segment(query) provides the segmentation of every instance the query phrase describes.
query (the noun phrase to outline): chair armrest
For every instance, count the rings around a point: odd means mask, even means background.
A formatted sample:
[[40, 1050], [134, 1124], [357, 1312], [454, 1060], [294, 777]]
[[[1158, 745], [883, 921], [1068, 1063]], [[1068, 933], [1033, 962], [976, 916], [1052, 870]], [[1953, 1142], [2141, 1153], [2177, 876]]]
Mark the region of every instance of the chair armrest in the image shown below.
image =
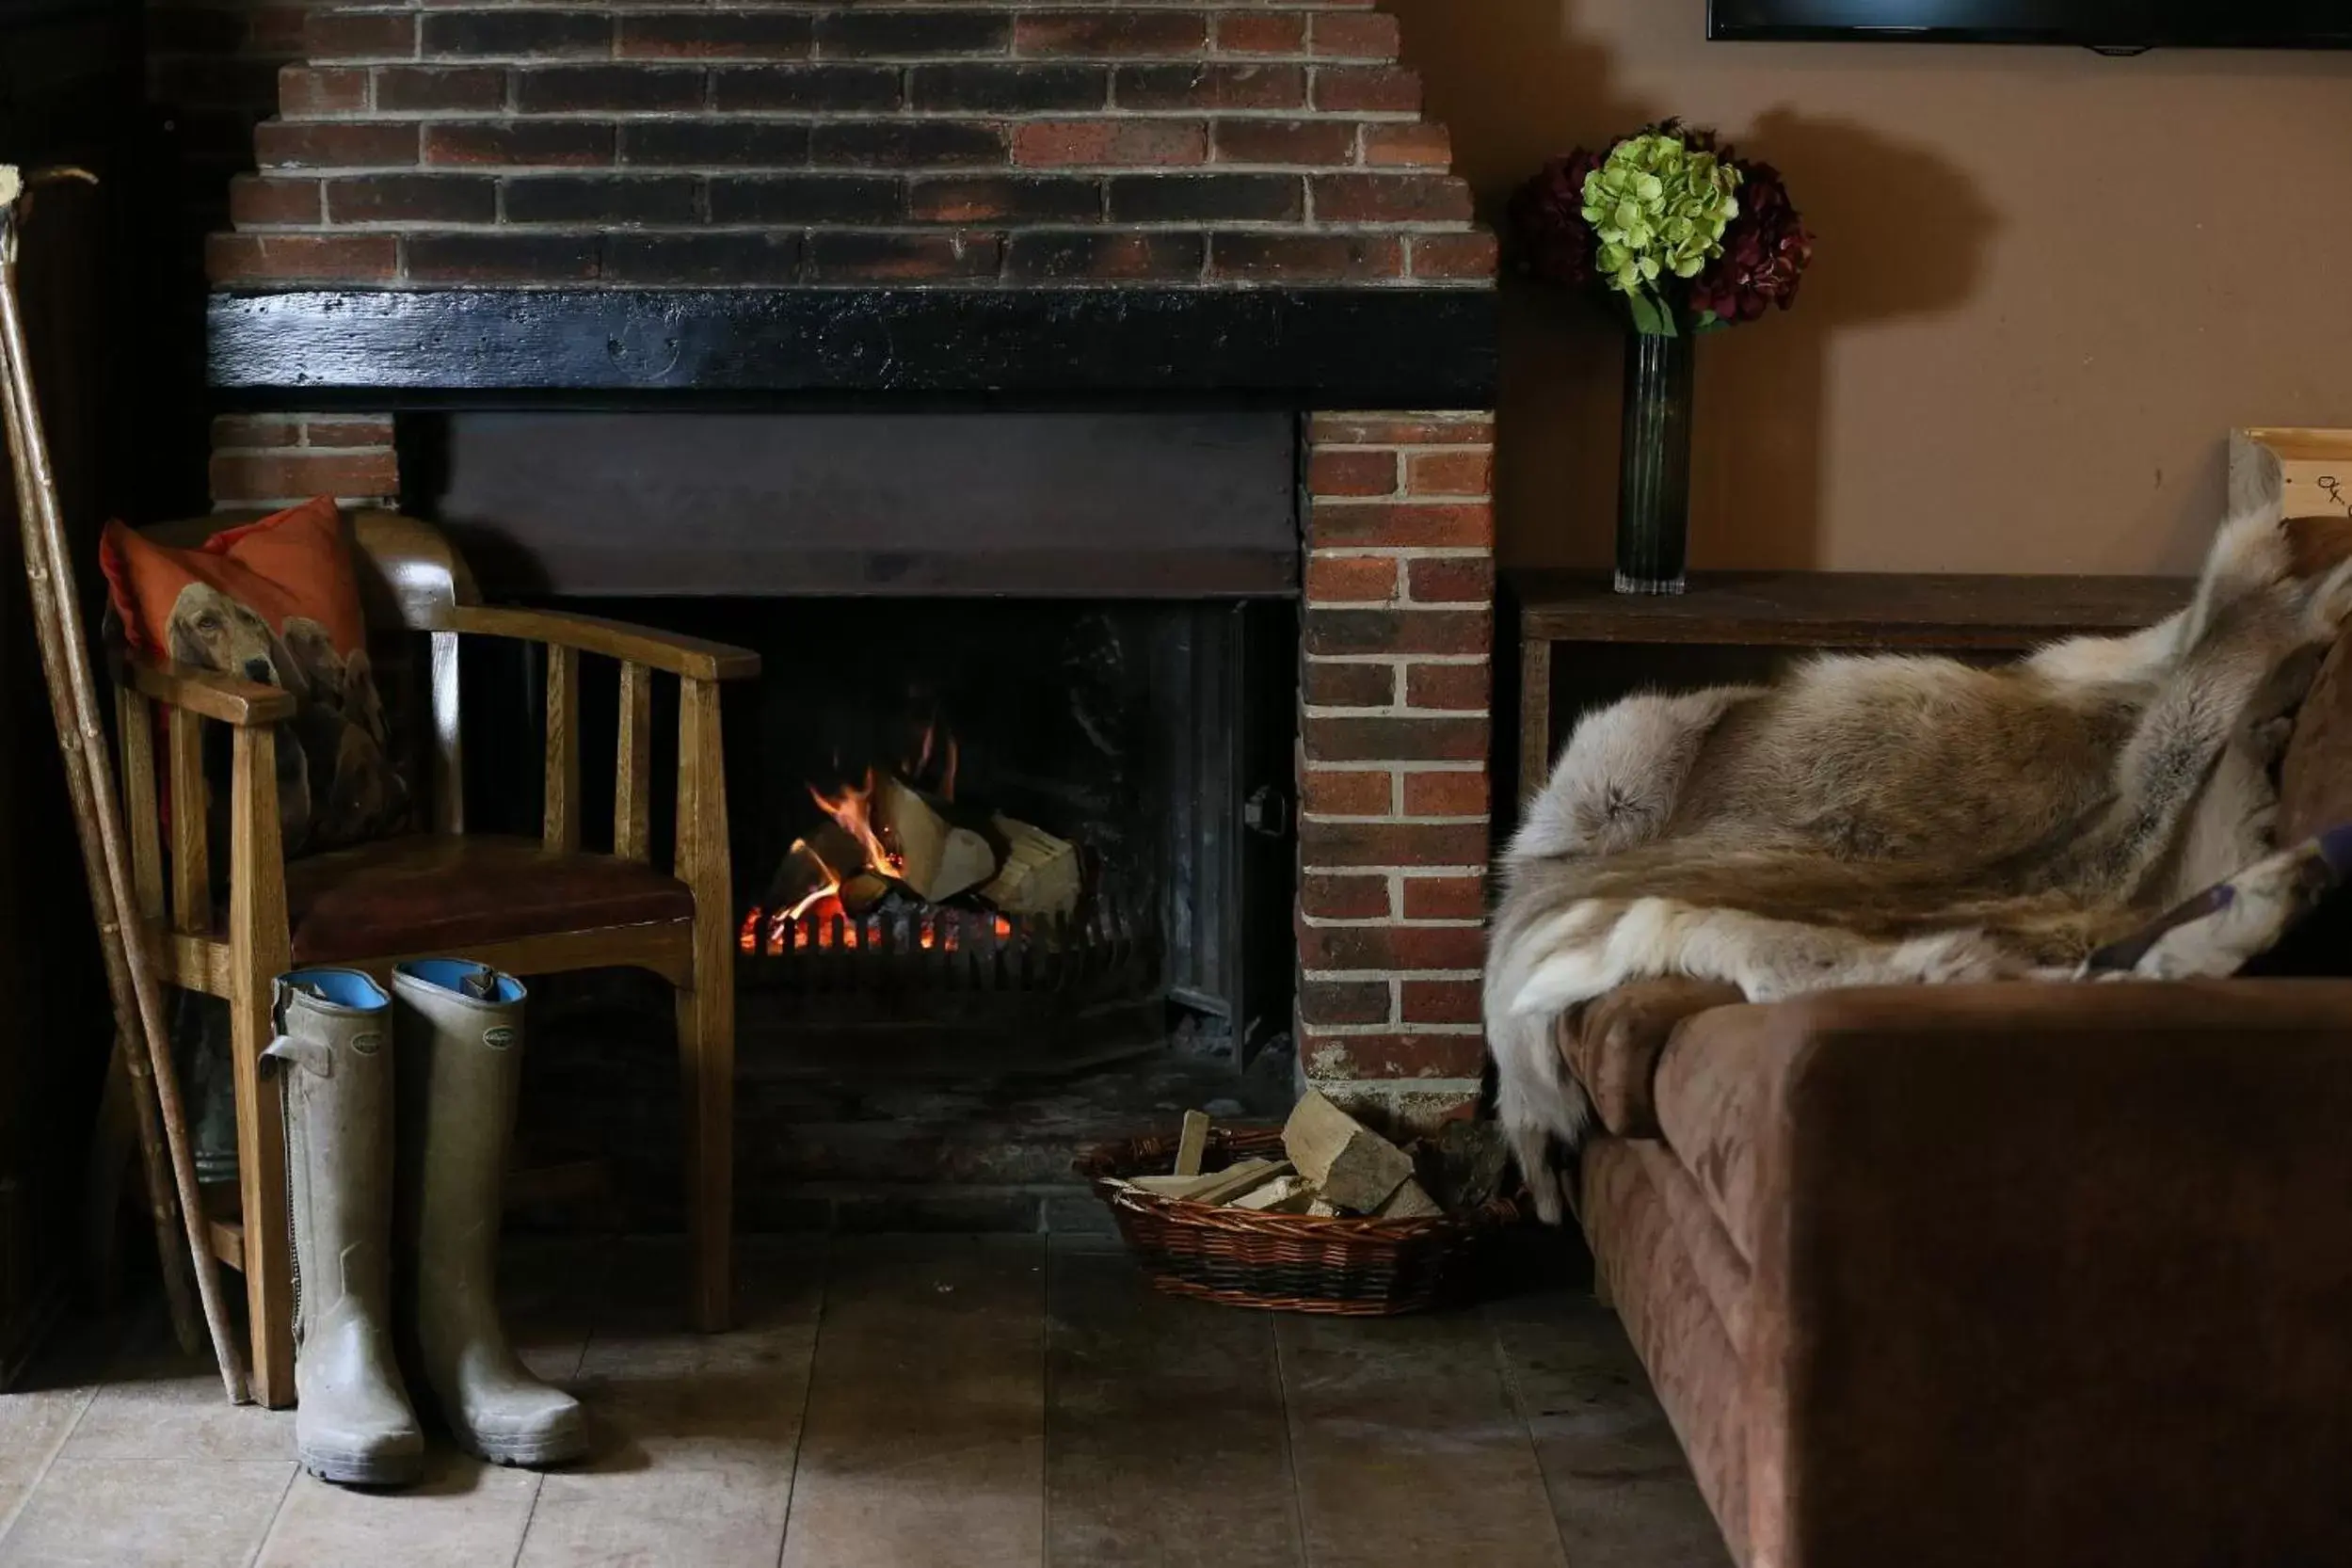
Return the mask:
[[2352, 1545], [2352, 1513], [2338, 1501], [2352, 1463], [2352, 1366], [2343, 1342], [2352, 1279], [2352, 982], [2233, 979], [2173, 984], [1999, 984], [1826, 993], [1772, 1006], [1726, 1008], [1688, 1020], [1659, 1064], [1661, 1115], [1720, 1218], [1748, 1220], [1752, 1287], [1746, 1360], [1752, 1547], [1761, 1560], [1794, 1562], [2342, 1561]]
[[691, 680], [724, 680], [749, 678], [760, 673], [760, 656], [749, 649], [573, 613], [539, 609], [459, 605], [453, 612], [453, 628], [459, 632], [535, 641], [645, 665]]
[[145, 697], [239, 728], [267, 727], [295, 716], [296, 698], [285, 690], [179, 664], [158, 664], [136, 659], [126, 659], [122, 664], [132, 688]]

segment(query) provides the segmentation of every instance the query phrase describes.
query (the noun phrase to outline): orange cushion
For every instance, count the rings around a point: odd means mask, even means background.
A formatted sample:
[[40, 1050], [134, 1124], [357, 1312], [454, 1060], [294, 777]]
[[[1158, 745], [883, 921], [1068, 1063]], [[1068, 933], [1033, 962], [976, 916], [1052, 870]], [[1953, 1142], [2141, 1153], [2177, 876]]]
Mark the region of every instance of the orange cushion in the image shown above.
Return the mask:
[[125, 638], [136, 654], [286, 689], [297, 696], [297, 716], [280, 728], [277, 752], [281, 816], [287, 854], [363, 841], [397, 828], [406, 816], [407, 793], [390, 761], [390, 740], [365, 643], [366, 631], [346, 529], [332, 499], [319, 498], [257, 521], [224, 531], [194, 550], [162, 547], [116, 521], [104, 532], [99, 557]]

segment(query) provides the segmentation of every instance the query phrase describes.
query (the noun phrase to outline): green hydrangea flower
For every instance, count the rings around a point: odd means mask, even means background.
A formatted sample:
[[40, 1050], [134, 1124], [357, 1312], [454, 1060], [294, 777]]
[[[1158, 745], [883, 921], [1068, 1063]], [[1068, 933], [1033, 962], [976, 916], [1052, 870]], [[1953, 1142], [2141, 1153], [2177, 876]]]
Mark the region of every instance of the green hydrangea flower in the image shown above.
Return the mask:
[[1663, 278], [1692, 279], [1721, 252], [1724, 232], [1738, 213], [1739, 171], [1709, 152], [1693, 150], [1673, 135], [1653, 134], [1630, 137], [1617, 145], [1584, 183], [1582, 215], [1600, 241], [1593, 264], [1608, 286], [1627, 296], [1641, 331], [1672, 333], [1674, 313], [1657, 287]]

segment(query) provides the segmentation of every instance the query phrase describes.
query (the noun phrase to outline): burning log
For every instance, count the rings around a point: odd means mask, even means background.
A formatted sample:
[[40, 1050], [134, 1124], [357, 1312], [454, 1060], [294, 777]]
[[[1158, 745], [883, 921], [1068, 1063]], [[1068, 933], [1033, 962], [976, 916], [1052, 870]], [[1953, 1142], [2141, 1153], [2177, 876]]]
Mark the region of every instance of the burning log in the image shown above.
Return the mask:
[[845, 912], [852, 917], [862, 917], [877, 906], [888, 894], [891, 885], [883, 875], [871, 871], [864, 871], [845, 879], [840, 888], [838, 895]]
[[1005, 913], [1067, 915], [1075, 910], [1081, 891], [1081, 867], [1076, 845], [1034, 826], [1000, 814], [993, 818], [993, 825], [1009, 845], [1000, 871], [980, 889], [980, 896]]
[[881, 868], [926, 901], [937, 904], [986, 882], [998, 872], [997, 856], [985, 839], [977, 832], [950, 824], [920, 792], [893, 777], [885, 776], [872, 793], [871, 807], [876, 830], [895, 850], [891, 864]]
[[786, 920], [794, 919], [826, 895], [837, 889], [837, 873], [806, 840], [796, 840], [778, 866], [769, 887], [763, 905], [766, 909], [782, 912]]

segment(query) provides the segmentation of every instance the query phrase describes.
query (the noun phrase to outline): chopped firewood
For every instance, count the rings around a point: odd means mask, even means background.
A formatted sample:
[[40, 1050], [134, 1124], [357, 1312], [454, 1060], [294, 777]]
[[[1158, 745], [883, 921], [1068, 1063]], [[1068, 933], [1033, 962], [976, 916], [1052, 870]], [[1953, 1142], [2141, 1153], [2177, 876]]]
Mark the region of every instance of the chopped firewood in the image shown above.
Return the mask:
[[1384, 1219], [1408, 1219], [1436, 1217], [1446, 1212], [1416, 1180], [1408, 1179], [1373, 1212], [1375, 1217]]
[[1288, 1162], [1252, 1158], [1217, 1172], [1192, 1176], [1144, 1176], [1129, 1178], [1129, 1184], [1154, 1195], [1214, 1205], [1223, 1204], [1291, 1171]]
[[1175, 1169], [1176, 1174], [1181, 1176], [1197, 1175], [1201, 1169], [1211, 1120], [1206, 1113], [1196, 1111], [1184, 1112], [1182, 1128]]
[[890, 883], [880, 874], [868, 871], [848, 878], [842, 883], [838, 895], [845, 912], [854, 917], [863, 917], [888, 894]]
[[997, 859], [986, 840], [977, 832], [949, 824], [920, 792], [893, 777], [884, 777], [875, 791], [872, 807], [877, 830], [896, 848], [901, 863], [891, 870], [896, 878], [927, 902], [939, 903], [979, 886], [997, 873]]
[[1212, 1184], [1224, 1172], [1206, 1176], [1145, 1175], [1126, 1178], [1126, 1185], [1160, 1197], [1170, 1198], [1190, 1198], [1196, 1191]]
[[1444, 1124], [1432, 1139], [1418, 1147], [1418, 1179], [1448, 1212], [1464, 1213], [1486, 1205], [1501, 1191], [1511, 1166], [1511, 1154], [1498, 1126], [1492, 1122], [1456, 1121]]
[[835, 883], [835, 873], [807, 840], [795, 839], [772, 878], [763, 906], [774, 913], [782, 914], [798, 911], [802, 904]]
[[1067, 915], [1075, 909], [1081, 891], [1081, 867], [1076, 845], [1034, 826], [1000, 814], [993, 818], [993, 825], [1008, 845], [1000, 871], [981, 890], [981, 897], [1007, 914]]
[[1212, 1205], [1230, 1204], [1275, 1179], [1293, 1174], [1289, 1161], [1253, 1160], [1242, 1161], [1222, 1173], [1227, 1179], [1205, 1188], [1194, 1193], [1191, 1201]]
[[1337, 1108], [1320, 1092], [1310, 1089], [1295, 1107], [1283, 1131], [1284, 1146], [1293, 1163], [1331, 1203], [1344, 1209], [1366, 1213], [1376, 1210], [1415, 1173], [1411, 1157]]
[[1257, 1189], [1232, 1201], [1230, 1207], [1258, 1212], [1304, 1214], [1316, 1197], [1311, 1186], [1295, 1175], [1275, 1177]]
[[808, 834], [804, 843], [840, 880], [846, 881], [867, 867], [868, 852], [859, 840], [835, 821], [827, 820]]
[[1311, 1200], [1305, 1212], [1311, 1217], [1331, 1218], [1342, 1217], [1345, 1211], [1326, 1198], [1317, 1197]]

